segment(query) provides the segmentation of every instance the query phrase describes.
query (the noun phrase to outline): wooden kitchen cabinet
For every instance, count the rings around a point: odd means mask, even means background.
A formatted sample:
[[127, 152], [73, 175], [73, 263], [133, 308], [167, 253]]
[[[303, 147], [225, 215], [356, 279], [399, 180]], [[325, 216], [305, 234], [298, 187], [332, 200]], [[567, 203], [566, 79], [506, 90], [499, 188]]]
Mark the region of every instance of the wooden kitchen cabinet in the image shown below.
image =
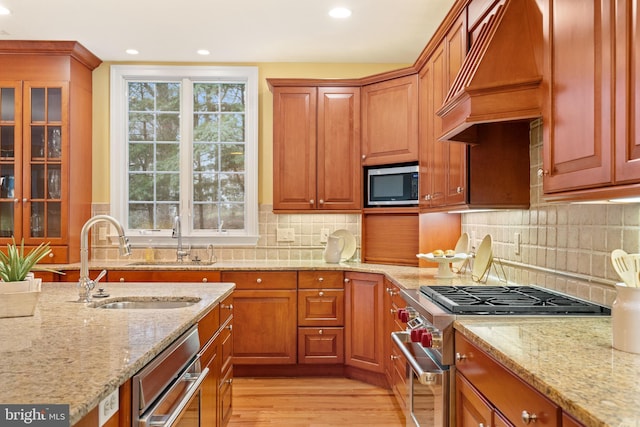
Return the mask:
[[297, 271], [222, 271], [222, 282], [232, 282], [236, 284], [233, 305], [234, 320], [233, 365], [270, 365], [297, 364]]
[[416, 255], [419, 251], [419, 215], [416, 209], [406, 209], [372, 208], [364, 211], [362, 221], [362, 256], [363, 262], [414, 266], [418, 266], [418, 259]]
[[385, 374], [388, 382], [403, 413], [408, 409], [408, 387], [407, 382], [408, 378], [407, 361], [400, 351], [392, 342], [390, 337], [392, 332], [403, 331], [406, 329], [406, 324], [401, 321], [398, 316], [398, 310], [406, 307], [406, 303], [400, 294], [400, 289], [385, 277], [384, 282], [385, 291], [384, 296], [383, 319], [384, 317], [384, 354]]
[[360, 165], [360, 89], [356, 87], [295, 87], [279, 86], [278, 79], [268, 79], [273, 91], [274, 119], [273, 125], [274, 137], [274, 211], [309, 211], [320, 210], [343, 211], [358, 211], [362, 205], [362, 195]]
[[329, 271], [316, 270], [314, 271], [298, 271], [298, 364], [344, 364], [344, 275], [342, 271]]
[[420, 118], [419, 123], [420, 157], [420, 208], [431, 208], [466, 203], [467, 181], [467, 145], [452, 143], [444, 143], [438, 140], [443, 131], [442, 120], [436, 113], [441, 107], [467, 52], [467, 34], [465, 16], [464, 12], [454, 23], [442, 41], [435, 50], [419, 73], [418, 81]]
[[549, 200], [584, 200], [636, 196], [640, 182], [640, 162], [639, 97], [637, 88], [640, 81], [638, 44], [640, 44], [639, 12], [637, 0], [598, 0], [593, 2], [576, 4], [568, 0], [546, 0], [542, 2], [545, 19], [545, 78], [549, 89], [544, 107], [543, 181], [544, 197]]
[[[107, 274], [107, 281], [112, 282], [206, 282], [221, 282], [221, 273], [217, 270], [154, 270], [116, 269], [110, 269]], [[73, 277], [70, 273], [69, 277]], [[95, 276], [91, 275], [92, 279]]]
[[102, 62], [77, 42], [22, 41], [0, 41], [0, 100], [2, 107], [0, 116], [0, 244], [10, 243], [12, 235], [18, 242], [24, 239], [27, 250], [43, 242], [50, 242], [52, 251], [45, 263], [67, 263], [80, 261], [80, 229], [91, 215], [91, 151], [92, 71]]
[[[458, 426], [477, 426], [480, 420], [490, 421], [496, 419], [496, 415], [504, 419], [503, 425], [526, 426], [527, 424], [523, 418], [524, 411], [536, 417], [535, 423], [539, 426], [561, 426], [561, 410], [557, 405], [523, 381], [516, 375], [471, 342], [461, 334], [456, 331], [455, 338], [456, 354], [461, 355], [456, 361], [456, 386], [463, 388], [456, 391], [456, 401], [457, 411], [456, 418]], [[489, 408], [489, 413], [483, 409], [484, 405]], [[491, 423], [484, 425], [495, 425]]]
[[416, 73], [376, 83], [366, 85], [362, 87], [362, 164], [366, 166], [413, 162], [417, 162], [419, 155], [418, 128], [418, 77]]
[[384, 343], [391, 338], [384, 335], [384, 317], [379, 314], [383, 311], [385, 283], [384, 275], [354, 272], [346, 272], [345, 295], [346, 312], [345, 327], [345, 365], [358, 369], [349, 371], [350, 375], [363, 375], [368, 376], [367, 382], [376, 383], [376, 376], [382, 385], [387, 383], [384, 377]]

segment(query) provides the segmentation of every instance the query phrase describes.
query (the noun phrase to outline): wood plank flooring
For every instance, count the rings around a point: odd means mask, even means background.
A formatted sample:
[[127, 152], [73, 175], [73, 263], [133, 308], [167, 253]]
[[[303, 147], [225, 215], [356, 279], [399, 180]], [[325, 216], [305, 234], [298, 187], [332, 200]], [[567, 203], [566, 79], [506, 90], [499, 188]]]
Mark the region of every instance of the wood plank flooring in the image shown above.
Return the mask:
[[405, 425], [404, 417], [391, 391], [353, 380], [342, 378], [237, 378], [233, 379], [233, 413], [228, 427], [340, 427], [344, 426], [391, 427], [400, 427]]

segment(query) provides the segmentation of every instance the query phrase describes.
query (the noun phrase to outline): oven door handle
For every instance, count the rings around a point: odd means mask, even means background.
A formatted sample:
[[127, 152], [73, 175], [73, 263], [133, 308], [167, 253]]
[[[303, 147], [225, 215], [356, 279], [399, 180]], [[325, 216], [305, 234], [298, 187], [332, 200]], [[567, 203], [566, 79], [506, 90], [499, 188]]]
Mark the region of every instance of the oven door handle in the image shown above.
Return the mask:
[[[202, 383], [209, 373], [209, 368], [205, 367], [199, 374], [187, 372], [183, 374], [179, 382], [191, 382], [192, 384], [188, 386], [169, 414], [159, 415], [154, 414], [154, 409], [150, 410], [148, 415], [140, 419], [140, 426], [167, 427], [171, 427], [178, 419], [193, 397], [198, 391]], [[160, 406], [162, 402], [161, 400], [156, 406]]]
[[413, 344], [410, 339], [410, 334], [405, 331], [401, 332], [392, 332], [391, 336], [394, 343], [403, 355], [416, 375], [419, 382], [424, 385], [434, 385], [442, 383], [445, 370], [443, 369], [425, 353], [425, 356], [417, 360], [415, 356], [409, 347]]

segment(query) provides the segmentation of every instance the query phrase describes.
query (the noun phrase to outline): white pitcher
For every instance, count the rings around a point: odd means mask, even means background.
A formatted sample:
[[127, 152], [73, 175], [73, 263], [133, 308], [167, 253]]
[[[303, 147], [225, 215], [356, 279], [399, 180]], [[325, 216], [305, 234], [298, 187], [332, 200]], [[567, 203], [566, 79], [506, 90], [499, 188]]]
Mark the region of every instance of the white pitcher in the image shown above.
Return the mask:
[[339, 263], [341, 259], [342, 252], [345, 245], [345, 241], [343, 237], [332, 236], [328, 236], [326, 247], [324, 251], [323, 257], [325, 262], [330, 263]]

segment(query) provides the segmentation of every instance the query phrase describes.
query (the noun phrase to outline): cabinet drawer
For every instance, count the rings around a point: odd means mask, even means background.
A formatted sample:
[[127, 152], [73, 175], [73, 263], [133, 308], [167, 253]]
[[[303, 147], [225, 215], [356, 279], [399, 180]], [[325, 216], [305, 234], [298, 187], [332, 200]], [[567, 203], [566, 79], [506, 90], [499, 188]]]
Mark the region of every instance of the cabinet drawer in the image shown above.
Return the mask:
[[460, 334], [456, 332], [455, 341], [456, 352], [464, 358], [456, 362], [456, 369], [481, 393], [512, 423], [516, 426], [523, 426], [527, 425], [522, 421], [522, 414], [525, 410], [530, 414], [535, 414], [537, 418], [536, 425], [554, 427], [559, 425], [560, 409], [545, 397], [473, 344]]
[[344, 363], [344, 329], [341, 327], [319, 328], [301, 327], [298, 330], [298, 363], [303, 364], [340, 364]]
[[236, 289], [297, 289], [297, 272], [293, 271], [264, 271], [240, 272], [222, 271], [222, 282], [232, 282], [236, 284]]
[[108, 281], [125, 283], [123, 282], [220, 282], [220, 271], [192, 271], [142, 270], [110, 270], [107, 275]]
[[233, 312], [233, 293], [223, 300], [220, 304], [220, 324], [226, 323], [228, 319], [232, 316]]
[[224, 377], [226, 375], [224, 373], [230, 369], [232, 365], [233, 348], [232, 341], [232, 330], [233, 326], [231, 322], [224, 326], [220, 332], [220, 334], [217, 339], [219, 345], [220, 363], [220, 372], [223, 374], [220, 376]]
[[344, 290], [305, 289], [298, 291], [298, 326], [344, 326]]
[[315, 289], [320, 289], [318, 288], [327, 289], [331, 288], [338, 289], [342, 289], [344, 286], [344, 276], [342, 271], [298, 271], [298, 288]]
[[198, 334], [201, 348], [205, 346], [213, 337], [217, 332], [220, 326], [220, 315], [219, 306], [216, 306], [207, 313], [204, 317], [199, 320], [198, 325]]

